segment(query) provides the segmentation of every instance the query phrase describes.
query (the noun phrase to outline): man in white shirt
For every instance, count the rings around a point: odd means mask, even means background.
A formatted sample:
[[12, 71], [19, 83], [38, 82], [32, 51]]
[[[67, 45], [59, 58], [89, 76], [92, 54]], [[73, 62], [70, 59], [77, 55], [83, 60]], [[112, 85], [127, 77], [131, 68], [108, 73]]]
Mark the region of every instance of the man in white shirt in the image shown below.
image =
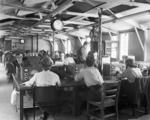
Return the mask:
[[[40, 73], [35, 73], [33, 77], [28, 81], [24, 83], [23, 84], [23, 85], [28, 86], [49, 86], [53, 85], [51, 86], [59, 85], [60, 87], [61, 83], [58, 75], [50, 71], [49, 69], [52, 65], [51, 59], [48, 57], [44, 57], [42, 60], [41, 58], [40, 65], [41, 66], [43, 71], [39, 72]], [[47, 120], [47, 119], [49, 115], [49, 114], [44, 107], [40, 107], [43, 113], [41, 116], [39, 120]]]
[[82, 101], [86, 101], [87, 99], [93, 101], [100, 101], [101, 97], [100, 99], [100, 94], [98, 90], [102, 87], [101, 86], [103, 83], [104, 82], [102, 77], [100, 73], [97, 68], [94, 67], [94, 62], [95, 62], [94, 58], [87, 58], [86, 61], [86, 67], [81, 69], [79, 73], [79, 75], [78, 73], [75, 77], [75, 81], [79, 81], [84, 80], [85, 85], [86, 83], [87, 89], [86, 91], [80, 91], [78, 98], [79, 98], [78, 104], [77, 107], [78, 111], [77, 109], [78, 113], [80, 110], [80, 108]]
[[75, 64], [75, 62], [73, 58], [74, 57], [72, 57], [68, 54], [66, 54], [66, 58], [65, 59], [68, 63], [69, 64]]

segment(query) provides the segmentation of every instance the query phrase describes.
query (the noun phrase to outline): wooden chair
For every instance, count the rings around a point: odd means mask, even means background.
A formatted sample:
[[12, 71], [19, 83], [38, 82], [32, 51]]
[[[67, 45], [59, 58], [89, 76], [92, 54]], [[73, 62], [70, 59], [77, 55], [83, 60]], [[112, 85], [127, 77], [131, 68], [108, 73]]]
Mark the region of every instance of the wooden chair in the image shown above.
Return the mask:
[[57, 103], [56, 94], [56, 86], [43, 86], [45, 87], [41, 86], [43, 87], [34, 87], [33, 96], [33, 104], [34, 116], [34, 120], [35, 120], [35, 106], [41, 106], [39, 107], [44, 106], [48, 106], [53, 105], [53, 116], [55, 120], [55, 108]]
[[[127, 106], [131, 107], [133, 111], [133, 116], [135, 116], [135, 111], [139, 111], [138, 110], [134, 110], [139, 107], [144, 106], [145, 110], [145, 114], [147, 114], [147, 107], [149, 106], [150, 102], [149, 92], [150, 88], [149, 90], [150, 86], [150, 77], [147, 76], [147, 77], [136, 78], [135, 81], [136, 82], [131, 83], [130, 84], [128, 80], [122, 80], [121, 84], [120, 95], [121, 100], [121, 104], [123, 104], [126, 97], [126, 100], [128, 100], [128, 102]], [[140, 110], [139, 112], [141, 112]]]
[[[103, 120], [108, 117], [110, 117], [116, 115], [116, 120], [118, 120], [118, 99], [120, 88], [120, 83], [122, 82], [118, 81], [110, 81], [112, 82], [108, 82], [104, 83], [104, 86], [102, 90], [100, 91], [102, 92], [101, 97], [101, 101], [99, 102], [87, 101], [87, 112], [88, 116], [87, 116], [89, 120], [90, 120], [91, 116], [92, 117], [98, 120]], [[115, 113], [110, 113], [106, 115], [105, 112], [105, 108], [110, 107], [112, 106], [115, 106]], [[100, 109], [100, 118], [95, 115], [94, 112], [97, 111], [99, 112]], [[93, 107], [95, 108], [91, 109], [89, 108], [93, 106]]]

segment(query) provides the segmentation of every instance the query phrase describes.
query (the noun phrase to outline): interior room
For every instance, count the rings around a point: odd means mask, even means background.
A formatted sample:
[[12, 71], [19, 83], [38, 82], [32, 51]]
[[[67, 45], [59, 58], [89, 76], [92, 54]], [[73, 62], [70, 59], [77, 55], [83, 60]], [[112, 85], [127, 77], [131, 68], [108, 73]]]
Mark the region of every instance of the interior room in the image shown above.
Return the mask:
[[[150, 81], [150, 7], [150, 0], [0, 0], [0, 87], [0, 95], [2, 99], [0, 99], [0, 120], [68, 120], [150, 120]], [[37, 91], [39, 87], [42, 91]], [[40, 103], [37, 99], [41, 99]]]

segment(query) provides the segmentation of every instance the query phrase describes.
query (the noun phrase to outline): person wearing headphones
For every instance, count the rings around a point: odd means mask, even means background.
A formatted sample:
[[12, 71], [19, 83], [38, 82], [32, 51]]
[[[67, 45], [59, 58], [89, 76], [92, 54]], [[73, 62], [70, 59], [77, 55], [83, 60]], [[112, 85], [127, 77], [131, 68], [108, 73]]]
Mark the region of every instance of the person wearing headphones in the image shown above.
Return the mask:
[[[29, 86], [53, 86], [57, 85], [60, 86], [61, 84], [59, 76], [55, 73], [49, 70], [52, 65], [51, 59], [48, 57], [44, 57], [42, 60], [41, 58], [40, 65], [42, 69], [42, 71], [34, 74], [34, 75], [29, 81], [22, 83], [22, 85]], [[43, 114], [40, 116], [39, 120], [47, 120], [47, 119], [49, 115], [49, 113], [48, 113], [46, 108], [45, 107], [41, 107], [39, 106]]]
[[80, 93], [78, 95], [78, 99], [77, 106], [78, 116], [80, 113], [81, 104], [85, 101], [89, 100], [97, 102], [99, 102], [101, 99], [100, 94], [102, 94], [98, 92], [101, 88], [104, 82], [102, 77], [98, 69], [94, 67], [95, 60], [94, 60], [93, 56], [88, 56], [86, 59], [85, 65], [86, 63], [85, 67], [80, 70], [79, 73], [76, 74], [74, 78], [76, 80], [74, 81], [80, 82], [78, 81], [83, 81], [87, 87], [87, 89], [85, 90], [80, 90]]

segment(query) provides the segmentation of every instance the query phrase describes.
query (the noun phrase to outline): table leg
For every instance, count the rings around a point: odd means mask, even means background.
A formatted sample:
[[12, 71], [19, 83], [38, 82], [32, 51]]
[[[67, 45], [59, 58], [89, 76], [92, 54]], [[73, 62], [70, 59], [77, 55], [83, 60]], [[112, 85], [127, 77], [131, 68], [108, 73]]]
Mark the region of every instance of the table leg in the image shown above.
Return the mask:
[[77, 108], [77, 102], [78, 98], [77, 100], [78, 87], [76, 85], [73, 90], [73, 116], [76, 117], [77, 117], [77, 111], [78, 113]]
[[24, 93], [21, 89], [20, 91], [20, 120], [23, 120], [23, 93]]

